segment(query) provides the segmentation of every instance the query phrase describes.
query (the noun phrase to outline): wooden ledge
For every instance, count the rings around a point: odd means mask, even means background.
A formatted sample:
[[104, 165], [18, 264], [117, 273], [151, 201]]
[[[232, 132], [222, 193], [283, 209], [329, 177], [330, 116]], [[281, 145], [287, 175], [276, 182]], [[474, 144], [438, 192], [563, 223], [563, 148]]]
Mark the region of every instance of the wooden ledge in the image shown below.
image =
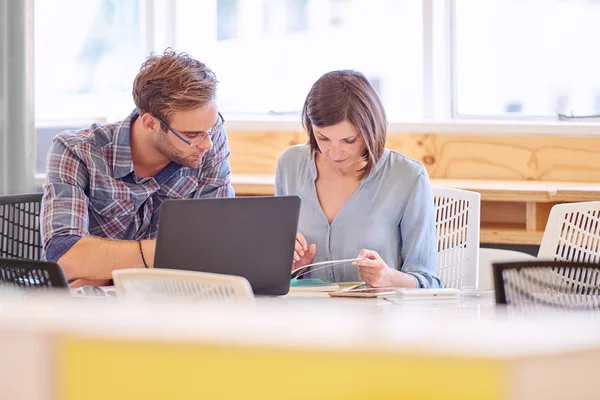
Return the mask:
[[[530, 202], [542, 202], [551, 203], [585, 201], [600, 201], [600, 184], [585, 182], [528, 181], [494, 180], [448, 179], [431, 179], [432, 186], [442, 188], [454, 188], [479, 192], [483, 201]], [[273, 175], [248, 175], [232, 175], [231, 181], [237, 195], [274, 195], [275, 178]]]
[[[454, 188], [473, 191], [481, 193], [481, 243], [488, 243], [540, 245], [546, 223], [552, 206], [558, 203], [586, 201], [600, 201], [600, 184], [585, 182], [529, 181], [456, 179], [431, 179], [432, 186], [440, 188]], [[274, 194], [275, 179], [273, 175], [248, 174], [246, 175], [232, 175], [232, 183], [237, 196], [269, 196]]]

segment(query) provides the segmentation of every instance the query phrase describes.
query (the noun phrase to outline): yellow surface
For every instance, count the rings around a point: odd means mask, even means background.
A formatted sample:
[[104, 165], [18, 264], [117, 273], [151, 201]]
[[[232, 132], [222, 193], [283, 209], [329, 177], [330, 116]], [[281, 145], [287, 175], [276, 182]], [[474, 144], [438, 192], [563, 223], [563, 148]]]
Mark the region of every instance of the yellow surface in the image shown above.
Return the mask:
[[276, 348], [254, 348], [230, 345], [216, 345], [180, 343], [159, 343], [123, 341], [107, 341], [66, 337], [58, 340], [57, 365], [58, 400], [93, 399], [323, 399], [331, 400], [342, 399], [506, 399], [507, 371], [505, 362], [499, 360], [390, 354], [375, 354]]

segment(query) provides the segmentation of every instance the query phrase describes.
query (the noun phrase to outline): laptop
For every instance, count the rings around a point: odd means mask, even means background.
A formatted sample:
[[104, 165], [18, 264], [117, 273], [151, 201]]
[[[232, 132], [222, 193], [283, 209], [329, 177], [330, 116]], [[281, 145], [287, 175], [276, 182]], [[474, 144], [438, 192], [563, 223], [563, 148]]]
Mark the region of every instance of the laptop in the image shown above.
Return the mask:
[[300, 198], [296, 196], [278, 196], [274, 197], [253, 197], [165, 200], [161, 206], [159, 225], [154, 264], [155, 268], [179, 269], [242, 276], [248, 280], [255, 294], [262, 295], [283, 295], [288, 293], [291, 273], [300, 206]]

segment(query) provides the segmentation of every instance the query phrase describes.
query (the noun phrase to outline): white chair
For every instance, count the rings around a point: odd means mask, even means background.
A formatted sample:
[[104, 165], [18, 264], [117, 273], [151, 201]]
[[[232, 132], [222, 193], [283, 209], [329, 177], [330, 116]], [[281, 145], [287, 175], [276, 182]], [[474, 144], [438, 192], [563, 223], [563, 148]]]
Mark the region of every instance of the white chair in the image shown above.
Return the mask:
[[480, 238], [480, 194], [475, 192], [448, 188], [433, 188], [434, 201], [436, 212], [436, 228], [438, 243], [437, 249], [438, 263], [438, 273], [444, 288], [461, 288], [465, 286], [477, 286], [478, 262]]
[[596, 263], [600, 263], [600, 201], [593, 202], [586, 202], [559, 204], [552, 207], [544, 233], [538, 254], [539, 260]]
[[242, 277], [210, 273], [169, 269], [136, 269], [122, 269], [113, 271], [112, 276], [119, 298], [126, 298], [160, 300], [182, 300], [226, 302], [254, 300], [254, 295], [248, 280]]
[[492, 267], [493, 263], [519, 262], [526, 261], [532, 261], [537, 260], [535, 256], [525, 253], [517, 251], [491, 248], [481, 248], [479, 251], [478, 287], [481, 290], [487, 290], [494, 289], [494, 284], [493, 271]]

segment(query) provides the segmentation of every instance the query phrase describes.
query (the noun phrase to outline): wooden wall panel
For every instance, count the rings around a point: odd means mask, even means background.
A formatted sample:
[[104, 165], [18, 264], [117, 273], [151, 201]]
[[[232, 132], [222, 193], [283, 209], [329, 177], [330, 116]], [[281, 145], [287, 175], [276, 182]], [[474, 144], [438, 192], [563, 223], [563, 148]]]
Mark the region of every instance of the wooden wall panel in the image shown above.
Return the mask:
[[298, 143], [303, 143], [305, 134], [301, 132], [265, 132], [243, 131], [236, 131], [234, 132], [228, 132], [229, 143], [231, 152], [230, 161], [233, 174], [274, 174], [276, 167], [278, 158], [282, 151], [291, 146]]
[[483, 226], [484, 223], [497, 224], [508, 224], [521, 225], [525, 228], [526, 214], [526, 202], [495, 202], [491, 201], [489, 202], [483, 202], [480, 211], [480, 219]]
[[[533, 180], [550, 181], [600, 182], [600, 136], [569, 136], [535, 135], [519, 136], [511, 135], [439, 134], [408, 134], [390, 133], [388, 137], [388, 147], [423, 163], [432, 178], [451, 179]], [[305, 133], [292, 131], [266, 132], [246, 131], [228, 131], [232, 154], [230, 158], [233, 174], [274, 174], [278, 155], [290, 145], [307, 142]]]

